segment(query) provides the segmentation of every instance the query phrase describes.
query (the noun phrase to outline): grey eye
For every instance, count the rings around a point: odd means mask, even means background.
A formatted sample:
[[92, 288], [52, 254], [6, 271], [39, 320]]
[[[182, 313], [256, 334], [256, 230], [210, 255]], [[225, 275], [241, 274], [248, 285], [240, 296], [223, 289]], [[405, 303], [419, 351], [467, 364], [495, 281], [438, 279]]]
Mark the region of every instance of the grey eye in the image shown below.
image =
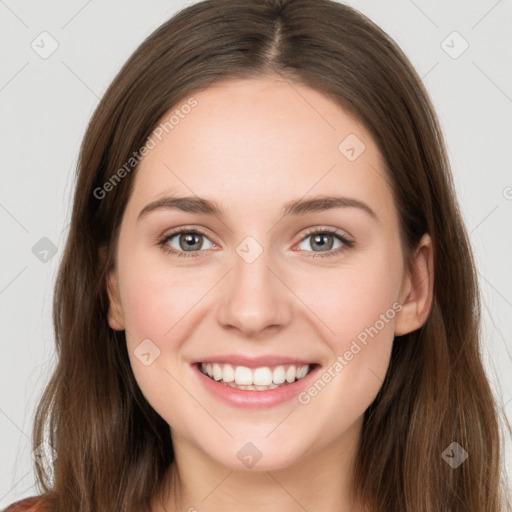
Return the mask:
[[[343, 241], [337, 236], [331, 233], [327, 232], [317, 232], [306, 236], [300, 243], [298, 247], [305, 251], [309, 249], [300, 246], [300, 244], [307, 244], [307, 240], [310, 239], [312, 240], [308, 243], [309, 247], [313, 249], [313, 252], [319, 252], [330, 251], [338, 248], [344, 245]], [[334, 246], [336, 242], [338, 242], [338, 246]]]
[[[178, 251], [192, 252], [197, 251], [203, 249], [210, 249], [213, 245], [206, 236], [200, 233], [192, 231], [186, 231], [188, 232], [183, 232], [170, 236], [167, 242], [172, 248]], [[170, 242], [177, 238], [178, 246], [174, 245]], [[204, 247], [204, 243], [206, 240], [210, 245], [210, 247]]]

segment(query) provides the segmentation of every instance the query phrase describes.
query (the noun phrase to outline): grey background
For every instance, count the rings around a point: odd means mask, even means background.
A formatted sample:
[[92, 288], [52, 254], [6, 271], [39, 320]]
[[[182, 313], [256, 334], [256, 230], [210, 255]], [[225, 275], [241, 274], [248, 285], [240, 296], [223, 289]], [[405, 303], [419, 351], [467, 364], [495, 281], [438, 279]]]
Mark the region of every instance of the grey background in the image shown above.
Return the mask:
[[[107, 2], [76, 0], [65, 2], [0, 0], [0, 40], [1, 168], [0, 215], [2, 259], [0, 270], [0, 508], [23, 497], [36, 493], [30, 439], [34, 408], [55, 361], [51, 315], [52, 290], [68, 227], [78, 149], [88, 120], [104, 91], [121, 66], [140, 42], [178, 9], [195, 2], [118, 0]], [[512, 157], [512, 4], [511, 0], [445, 1], [408, 0], [368, 1], [347, 1], [372, 19], [398, 42], [422, 77], [437, 110], [446, 140], [459, 199], [475, 252], [483, 296], [483, 357], [491, 384], [510, 421], [512, 413], [512, 280], [511, 263]], [[31, 43], [42, 45], [39, 35], [45, 30], [58, 42], [57, 50], [44, 60], [31, 48]], [[463, 48], [463, 41], [452, 34], [456, 30], [470, 46], [457, 59], [452, 56]], [[507, 474], [511, 474], [512, 453], [507, 441]], [[57, 253], [48, 252], [45, 262], [41, 251], [54, 245]]]

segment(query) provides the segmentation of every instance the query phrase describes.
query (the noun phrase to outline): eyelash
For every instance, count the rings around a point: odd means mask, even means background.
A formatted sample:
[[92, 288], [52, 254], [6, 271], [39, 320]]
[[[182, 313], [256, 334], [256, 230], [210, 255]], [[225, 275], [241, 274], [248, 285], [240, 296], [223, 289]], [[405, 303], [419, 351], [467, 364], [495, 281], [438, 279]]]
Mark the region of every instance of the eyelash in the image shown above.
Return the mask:
[[[319, 234], [325, 234], [332, 235], [339, 239], [343, 244], [343, 246], [337, 249], [323, 252], [305, 251], [308, 252], [313, 252], [312, 258], [320, 257], [320, 258], [336, 256], [354, 246], [354, 242], [350, 240], [344, 235], [342, 231], [334, 229], [324, 229], [312, 228], [307, 231], [299, 242], [300, 243], [309, 236]], [[201, 251], [178, 251], [168, 246], [167, 242], [177, 235], [182, 233], [195, 234], [199, 234], [208, 238], [207, 234], [199, 229], [195, 228], [194, 229], [183, 227], [184, 228], [179, 228], [170, 233], [165, 235], [158, 240], [158, 244], [163, 251], [168, 254], [172, 254], [178, 257], [198, 257]]]

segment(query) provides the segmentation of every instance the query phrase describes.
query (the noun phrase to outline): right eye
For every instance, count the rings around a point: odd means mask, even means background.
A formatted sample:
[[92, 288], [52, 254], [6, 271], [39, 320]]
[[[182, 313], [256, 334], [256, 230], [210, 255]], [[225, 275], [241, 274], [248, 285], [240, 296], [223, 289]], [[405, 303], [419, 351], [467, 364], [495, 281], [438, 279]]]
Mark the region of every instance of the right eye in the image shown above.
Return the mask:
[[[206, 240], [213, 246], [212, 242], [208, 238], [204, 233], [195, 229], [185, 228], [180, 228], [166, 235], [159, 240], [158, 244], [164, 252], [174, 254], [179, 257], [194, 257], [198, 255], [197, 253], [204, 249], [204, 240]], [[168, 243], [175, 239], [174, 245]], [[206, 247], [207, 250], [213, 247], [207, 247]]]

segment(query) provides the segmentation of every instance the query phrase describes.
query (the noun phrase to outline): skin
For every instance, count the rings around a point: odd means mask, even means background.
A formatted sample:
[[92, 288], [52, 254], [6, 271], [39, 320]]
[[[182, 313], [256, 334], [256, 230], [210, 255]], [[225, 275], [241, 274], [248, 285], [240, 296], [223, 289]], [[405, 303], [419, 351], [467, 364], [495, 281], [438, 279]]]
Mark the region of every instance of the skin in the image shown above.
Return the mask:
[[[337, 104], [316, 90], [274, 77], [262, 79], [229, 80], [193, 95], [199, 104], [141, 161], [122, 222], [114, 271], [108, 276], [109, 324], [113, 329], [124, 329], [134, 375], [145, 397], [170, 426], [177, 462], [170, 468], [169, 478], [180, 475], [179, 487], [162, 500], [160, 494], [153, 499], [153, 511], [174, 510], [229, 511], [239, 510], [292, 512], [305, 510], [356, 511], [350, 475], [362, 429], [363, 414], [378, 393], [387, 369], [394, 336], [411, 332], [424, 324], [430, 310], [432, 291], [432, 242], [425, 234], [407, 271], [400, 242], [398, 217], [379, 151], [367, 130]], [[371, 326], [398, 301], [402, 308], [307, 405], [293, 399], [268, 409], [242, 409], [223, 404], [205, 390], [190, 367], [190, 361], [219, 354], [289, 355], [317, 362], [327, 369], [364, 329]], [[281, 206], [292, 199], [336, 194], [364, 201], [378, 217], [349, 206], [299, 216], [281, 217]], [[138, 214], [148, 203], [169, 194], [198, 196], [219, 202], [224, 211], [224, 217], [166, 209], [157, 210], [137, 221]], [[181, 226], [206, 230], [207, 238], [199, 237], [198, 257], [181, 258], [163, 251], [157, 239]], [[307, 228], [339, 228], [355, 245], [329, 257], [311, 257], [322, 251], [306, 233]], [[353, 163], [337, 149], [341, 141], [353, 132], [367, 147]], [[263, 247], [263, 253], [249, 265], [235, 250], [249, 234]], [[160, 355], [147, 367], [133, 354], [139, 343], [148, 338], [160, 349]], [[236, 453], [250, 440], [263, 455], [251, 469], [243, 466]], [[179, 234], [166, 244], [184, 252]], [[327, 243], [334, 243], [331, 253], [341, 246], [339, 240], [327, 237]]]

